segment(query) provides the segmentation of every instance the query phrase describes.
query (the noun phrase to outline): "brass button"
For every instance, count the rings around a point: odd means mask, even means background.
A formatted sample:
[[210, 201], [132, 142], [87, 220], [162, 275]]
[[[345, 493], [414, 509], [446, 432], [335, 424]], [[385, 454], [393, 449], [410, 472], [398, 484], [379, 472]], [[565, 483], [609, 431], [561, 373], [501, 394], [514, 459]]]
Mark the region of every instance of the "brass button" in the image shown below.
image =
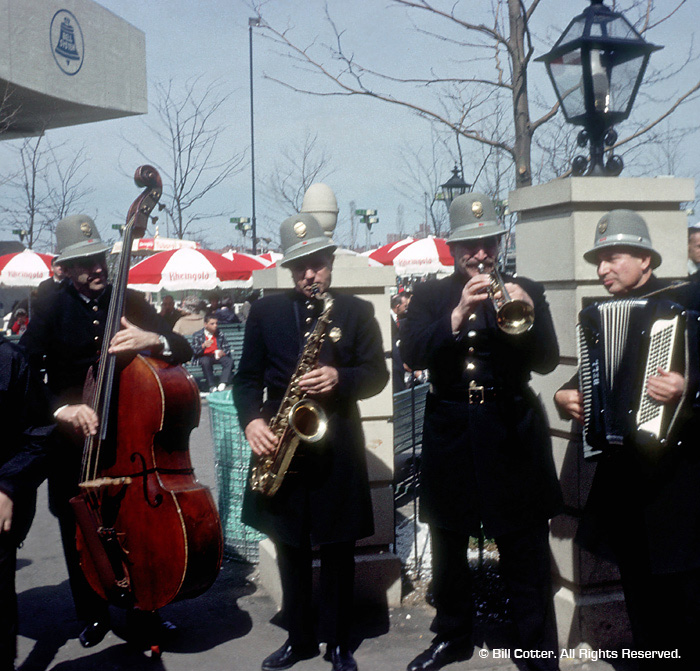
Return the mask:
[[476, 367], [474, 363], [472, 362], [468, 362], [466, 366], [466, 370], [469, 371], [473, 371]]
[[477, 332], [473, 330], [470, 330], [467, 334], [468, 337], [471, 338], [475, 338], [477, 334]]
[[98, 325], [100, 324], [99, 320], [94, 320], [93, 323], [93, 325]]
[[92, 310], [96, 312], [100, 309], [99, 308], [97, 305], [93, 305]]
[[312, 319], [311, 317], [307, 317], [305, 321], [306, 325], [307, 324], [311, 323]]
[[99, 341], [100, 337], [99, 336], [95, 336], [94, 339], [95, 341]]
[[469, 321], [474, 321], [477, 319], [477, 315], [475, 313], [471, 313], [468, 318]]
[[469, 347], [468, 351], [471, 355], [472, 354], [475, 352], [475, 348], [473, 347]]

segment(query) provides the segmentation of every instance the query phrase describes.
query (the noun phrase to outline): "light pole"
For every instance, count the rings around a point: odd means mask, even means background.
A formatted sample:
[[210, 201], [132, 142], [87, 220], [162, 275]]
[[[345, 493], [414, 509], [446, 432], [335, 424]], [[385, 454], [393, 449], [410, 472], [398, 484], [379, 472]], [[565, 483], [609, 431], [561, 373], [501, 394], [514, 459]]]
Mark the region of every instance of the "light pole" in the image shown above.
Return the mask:
[[262, 21], [260, 17], [253, 17], [249, 19], [249, 65], [250, 101], [250, 125], [251, 147], [251, 189], [252, 211], [251, 223], [252, 237], [252, 253], [257, 254], [257, 238], [256, 217], [255, 194], [255, 163], [254, 140], [254, 106], [253, 83], [253, 28], [262, 26]]
[[[247, 234], [254, 227], [252, 227], [250, 218], [246, 217], [230, 217], [230, 223], [236, 224], [236, 229], [242, 233], [244, 240]], [[253, 254], [257, 253], [253, 250]]]
[[374, 224], [378, 223], [378, 217], [376, 217], [377, 211], [372, 209], [356, 209], [355, 214], [361, 217], [361, 223], [367, 224], [367, 250], [370, 246], [371, 229]]
[[604, 153], [617, 142], [617, 135], [612, 126], [628, 118], [652, 52], [663, 48], [646, 42], [621, 13], [613, 11], [604, 5], [602, 0], [591, 0], [591, 5], [574, 18], [549, 53], [535, 59], [544, 62], [566, 119], [569, 123], [584, 126], [577, 139], [578, 145], [582, 148], [589, 144], [590, 160], [584, 156], [576, 156], [572, 163], [573, 175], [618, 176], [623, 168], [623, 160], [613, 154], [604, 163]]

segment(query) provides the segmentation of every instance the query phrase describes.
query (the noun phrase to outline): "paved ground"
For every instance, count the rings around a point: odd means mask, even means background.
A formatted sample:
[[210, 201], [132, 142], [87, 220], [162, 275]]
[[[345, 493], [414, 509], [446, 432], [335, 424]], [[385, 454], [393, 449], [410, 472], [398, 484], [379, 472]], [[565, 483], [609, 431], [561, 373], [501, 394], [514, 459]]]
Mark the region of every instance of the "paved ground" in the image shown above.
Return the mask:
[[[21, 617], [18, 666], [19, 671], [151, 671], [160, 669], [170, 671], [256, 671], [264, 657], [284, 642], [286, 633], [272, 623], [276, 610], [272, 602], [255, 583], [255, 570], [253, 566], [236, 562], [225, 562], [219, 577], [208, 593], [198, 598], [170, 605], [161, 612], [180, 627], [178, 636], [165, 650], [161, 660], [152, 660], [144, 651], [126, 641], [123, 612], [113, 609], [114, 629], [99, 646], [86, 651], [78, 642], [79, 625], [74, 616], [57, 526], [47, 509], [45, 485], [41, 488], [36, 521], [24, 546], [19, 552], [18, 588]], [[409, 661], [429, 644], [428, 626], [432, 617], [432, 609], [420, 598], [408, 598], [401, 609], [359, 609], [356, 615], [358, 635], [356, 657], [361, 671], [403, 671]], [[509, 671], [519, 668], [507, 658], [498, 658], [493, 650], [507, 648], [503, 624], [496, 623], [480, 633], [477, 650], [472, 660], [446, 667], [455, 671], [471, 669]], [[209, 422], [205, 404], [201, 427], [192, 436], [191, 451], [199, 479], [212, 488], [216, 486]], [[633, 668], [618, 661], [611, 664], [580, 658], [562, 661], [562, 670], [590, 671], [627, 670]], [[320, 657], [294, 666], [300, 671], [328, 671], [331, 665]]]

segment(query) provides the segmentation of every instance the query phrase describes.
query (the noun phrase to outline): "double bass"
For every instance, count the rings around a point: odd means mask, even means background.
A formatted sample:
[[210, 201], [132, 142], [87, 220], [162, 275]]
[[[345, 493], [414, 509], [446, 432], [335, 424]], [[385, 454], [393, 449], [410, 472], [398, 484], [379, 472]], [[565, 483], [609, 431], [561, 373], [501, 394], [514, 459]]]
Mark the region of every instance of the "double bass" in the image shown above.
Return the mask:
[[[98, 433], [85, 439], [79, 495], [70, 500], [77, 519], [77, 544], [82, 571], [96, 593], [115, 606], [152, 612], [175, 600], [200, 595], [212, 585], [221, 567], [223, 544], [220, 519], [210, 490], [196, 480], [189, 453], [189, 435], [199, 422], [201, 405], [198, 386], [183, 367], [141, 354], [127, 358], [109, 353], [109, 342], [121, 327], [126, 298], [126, 289], [132, 241], [144, 235], [148, 217], [161, 195], [162, 185], [158, 172], [151, 166], [138, 167], [134, 180], [144, 190], [130, 208], [124, 230], [122, 251], [113, 289], [97, 371], [88, 373], [83, 399], [96, 411], [100, 421]], [[155, 655], [161, 654], [156, 640], [151, 647]]]

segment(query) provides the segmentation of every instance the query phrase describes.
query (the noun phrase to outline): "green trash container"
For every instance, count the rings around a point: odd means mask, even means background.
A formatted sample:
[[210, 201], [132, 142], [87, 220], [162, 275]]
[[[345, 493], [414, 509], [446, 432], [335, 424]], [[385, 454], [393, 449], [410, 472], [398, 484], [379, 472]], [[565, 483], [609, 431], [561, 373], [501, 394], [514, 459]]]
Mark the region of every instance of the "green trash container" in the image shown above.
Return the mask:
[[212, 434], [214, 444], [219, 510], [223, 531], [225, 554], [231, 558], [254, 563], [259, 560], [258, 543], [265, 535], [241, 522], [243, 495], [246, 488], [250, 457], [250, 449], [243, 433], [239, 426], [236, 409], [234, 405], [231, 390], [210, 393], [208, 397]]

